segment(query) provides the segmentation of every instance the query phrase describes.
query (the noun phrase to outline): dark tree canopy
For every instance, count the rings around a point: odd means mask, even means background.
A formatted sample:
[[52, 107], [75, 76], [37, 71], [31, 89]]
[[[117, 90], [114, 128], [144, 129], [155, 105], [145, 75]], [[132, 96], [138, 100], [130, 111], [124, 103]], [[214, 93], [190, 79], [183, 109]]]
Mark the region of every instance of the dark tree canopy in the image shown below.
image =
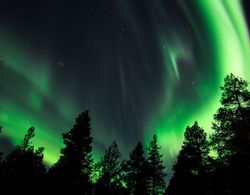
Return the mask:
[[[83, 112], [76, 118], [74, 126], [66, 133], [62, 133], [64, 146], [61, 150], [61, 154], [59, 160], [51, 167], [47, 171], [43, 162], [43, 147], [35, 148], [31, 141], [35, 134], [35, 130], [33, 126], [27, 131], [21, 144], [16, 146], [12, 152], [2, 157], [2, 153], [0, 153], [0, 189], [7, 194], [53, 194], [66, 195], [70, 194], [75, 195], [101, 195], [105, 194], [114, 195], [159, 195], [164, 193], [167, 195], [182, 195], [186, 194], [199, 195], [206, 195], [219, 194], [227, 195], [250, 194], [248, 178], [250, 174], [250, 93], [248, 89], [248, 83], [244, 80], [230, 73], [224, 80], [224, 84], [221, 88], [222, 91], [221, 104], [214, 116], [212, 127], [214, 131], [208, 140], [206, 134], [196, 121], [193, 126], [186, 128], [184, 135], [184, 140], [176, 162], [173, 167], [173, 176], [169, 182], [169, 186], [165, 190], [165, 167], [162, 160], [163, 156], [160, 152], [160, 147], [157, 141], [157, 137], [155, 134], [149, 145], [147, 159], [144, 155], [143, 144], [139, 142], [129, 156], [129, 160], [120, 161], [121, 154], [115, 141], [108, 147], [100, 161], [93, 165], [92, 152], [92, 142], [90, 122], [88, 111]], [[96, 181], [94, 182], [93, 176], [96, 176]], [[0, 134], [3, 128], [0, 125]]]
[[42, 182], [44, 177], [45, 171], [45, 167], [43, 163], [43, 148], [34, 149], [34, 147], [30, 141], [35, 135], [34, 131], [36, 130], [32, 126], [25, 135], [24, 139], [21, 145], [19, 145], [7, 156], [2, 165], [4, 181], [3, 188], [2, 190], [5, 192], [9, 192], [9, 194], [13, 194], [17, 193], [22, 194], [42, 194], [44, 187]]
[[[242, 192], [248, 188], [248, 185], [244, 179], [250, 172], [250, 137], [249, 114], [250, 108], [249, 104], [250, 100], [250, 93], [248, 90], [248, 83], [244, 80], [230, 73], [224, 80], [224, 84], [221, 88], [222, 92], [221, 105], [214, 117], [213, 127], [214, 133], [211, 138], [212, 148], [217, 152], [218, 156], [216, 163], [215, 175], [214, 178], [220, 178], [222, 179], [216, 182], [221, 184], [225, 190], [226, 188], [228, 194]], [[223, 191], [215, 182], [214, 187], [215, 194], [219, 190]]]
[[[0, 150], [0, 162], [1, 164], [2, 156], [2, 152]], [[2, 131], [2, 126], [0, 126], [0, 134]], [[1, 166], [1, 165], [0, 164], [0, 166]]]
[[145, 195], [149, 194], [148, 189], [148, 165], [144, 155], [143, 145], [139, 141], [135, 148], [130, 154], [130, 158], [126, 163], [126, 182], [129, 192], [135, 195]]
[[160, 146], [158, 146], [157, 137], [158, 136], [154, 135], [152, 140], [148, 149], [148, 160], [147, 158], [149, 170], [148, 172], [149, 174], [149, 186], [150, 194], [155, 195], [161, 194], [164, 192], [165, 188], [165, 181], [166, 173], [164, 172], [165, 166], [164, 167], [162, 158], [163, 156], [164, 155], [160, 154]]
[[92, 190], [91, 187], [90, 177], [92, 168], [92, 138], [90, 134], [91, 127], [90, 126], [90, 118], [87, 110], [78, 116], [75, 121], [75, 124], [72, 129], [68, 132], [63, 134], [63, 139], [65, 146], [61, 151], [61, 155], [58, 161], [51, 169], [48, 175], [53, 179], [55, 183], [52, 182], [55, 191], [60, 191], [65, 194], [69, 193], [74, 194], [90, 194]]
[[208, 147], [208, 143], [206, 139], [206, 134], [202, 128], [198, 126], [196, 121], [192, 127], [187, 126], [184, 136], [184, 140], [181, 151], [179, 153], [176, 164], [173, 167], [174, 174], [171, 180], [167, 190], [166, 194], [171, 195], [194, 194], [205, 194], [206, 190], [207, 190], [206, 186], [207, 182], [205, 178], [207, 160], [208, 156], [209, 149]]
[[[2, 156], [3, 154], [0, 150], [0, 187], [3, 182], [2, 179], [3, 181], [3, 175], [2, 162]], [[0, 134], [2, 131], [2, 126], [0, 126]]]
[[224, 107], [233, 109], [234, 110], [238, 112], [239, 112], [242, 121], [244, 117], [243, 109], [248, 106], [249, 106], [250, 94], [249, 90], [247, 89], [248, 85], [247, 81], [234, 75], [231, 73], [231, 74], [226, 76], [224, 80], [224, 86], [221, 87], [222, 92], [221, 103]]
[[123, 165], [120, 161], [119, 159], [121, 155], [121, 154], [118, 148], [116, 141], [113, 141], [113, 142], [108, 148], [105, 152], [104, 156], [101, 158], [100, 162], [97, 163], [96, 168], [97, 168], [99, 173], [99, 177], [96, 183], [96, 194], [123, 194], [122, 177], [122, 171]]
[[215, 132], [212, 138], [213, 145], [217, 152], [219, 158], [222, 163], [228, 163], [230, 159], [234, 154], [247, 152], [243, 150], [249, 150], [249, 138], [250, 134], [249, 129], [249, 111], [250, 93], [247, 88], [248, 83], [244, 80], [231, 74], [224, 79], [224, 86], [221, 87], [222, 91], [221, 106], [218, 110], [214, 117], [213, 128]]

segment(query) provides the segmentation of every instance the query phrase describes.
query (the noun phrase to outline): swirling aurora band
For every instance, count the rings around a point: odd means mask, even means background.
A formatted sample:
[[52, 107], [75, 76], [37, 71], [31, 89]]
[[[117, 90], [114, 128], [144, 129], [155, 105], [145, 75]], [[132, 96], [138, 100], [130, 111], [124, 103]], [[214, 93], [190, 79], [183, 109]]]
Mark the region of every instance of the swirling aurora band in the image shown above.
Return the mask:
[[[3, 136], [14, 144], [19, 144], [26, 130], [31, 126], [36, 126], [36, 135], [33, 142], [36, 146], [45, 146], [45, 161], [52, 165], [58, 158], [60, 149], [62, 145], [61, 133], [70, 129], [73, 124], [74, 118], [82, 109], [89, 108], [93, 123], [94, 151], [95, 158], [99, 157], [103, 150], [114, 138], [118, 139], [123, 154], [128, 153], [136, 142], [128, 143], [127, 138], [134, 135], [134, 141], [143, 138], [145, 143], [149, 143], [153, 133], [157, 133], [166, 160], [173, 159], [180, 148], [185, 127], [197, 120], [209, 133], [213, 115], [219, 106], [220, 91], [219, 87], [227, 73], [233, 73], [244, 78], [250, 78], [250, 47], [248, 30], [240, 0], [204, 0], [184, 1], [178, 0], [175, 4], [181, 16], [173, 22], [169, 21], [176, 15], [167, 13], [164, 1], [146, 1], [146, 8], [141, 8], [148, 13], [146, 19], [150, 19], [147, 25], [141, 24], [142, 20], [133, 6], [128, 2], [113, 3], [119, 12], [121, 18], [125, 19], [131, 29], [133, 44], [138, 48], [125, 48], [127, 54], [123, 54], [124, 48], [117, 51], [116, 62], [119, 86], [121, 95], [117, 97], [122, 106], [112, 110], [122, 113], [118, 118], [108, 117], [109, 113], [107, 109], [113, 105], [103, 106], [108, 101], [93, 96], [89, 91], [94, 90], [97, 97], [99, 88], [86, 88], [86, 92], [80, 95], [84, 103], [78, 101], [75, 94], [71, 94], [72, 91], [66, 91], [54, 77], [57, 73], [52, 68], [54, 63], [52, 53], [45, 58], [35, 52], [22, 49], [25, 42], [21, 38], [13, 39], [8, 33], [8, 29], [0, 30], [0, 53], [1, 61], [0, 80], [0, 124], [4, 127]], [[140, 60], [136, 60], [149, 70], [144, 76], [133, 73], [138, 70], [129, 59], [133, 52], [137, 52]], [[137, 107], [133, 107], [133, 112], [142, 109], [136, 114], [141, 115], [136, 121], [129, 118], [134, 116], [125, 108], [131, 103], [138, 103]], [[152, 94], [158, 91], [158, 96], [151, 102], [150, 98], [145, 96], [148, 94], [147, 88], [152, 88], [156, 85], [160, 86]], [[137, 87], [132, 90], [127, 82], [128, 78], [140, 81]], [[158, 76], [155, 70], [151, 71], [155, 67], [150, 67], [153, 61], [160, 71]], [[112, 79], [111, 71], [105, 70], [103, 75]], [[107, 51], [100, 55], [100, 62], [104, 59]], [[113, 59], [106, 59], [104, 64], [113, 63]], [[145, 27], [151, 28], [149, 34], [145, 33]], [[137, 125], [139, 126], [136, 133], [132, 128]], [[152, 51], [152, 56], [157, 52], [156, 57], [147, 56]], [[113, 56], [112, 46], [108, 55]], [[134, 90], [138, 96], [128, 93]], [[108, 93], [107, 98], [112, 99], [113, 95]], [[130, 121], [126, 129], [123, 125]], [[125, 123], [121, 117], [126, 117]], [[145, 86], [139, 85], [146, 82]], [[125, 109], [119, 112], [120, 108]], [[177, 25], [180, 20], [181, 25]], [[160, 58], [156, 62], [155, 58]], [[100, 68], [100, 73], [104, 69]]]

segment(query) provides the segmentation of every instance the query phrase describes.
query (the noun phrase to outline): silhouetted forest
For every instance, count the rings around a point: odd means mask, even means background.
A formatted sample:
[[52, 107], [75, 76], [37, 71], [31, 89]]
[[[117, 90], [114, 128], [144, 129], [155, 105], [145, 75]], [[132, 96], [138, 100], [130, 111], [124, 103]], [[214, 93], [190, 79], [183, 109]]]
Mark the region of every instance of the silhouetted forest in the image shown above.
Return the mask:
[[[222, 87], [221, 106], [214, 115], [212, 125], [213, 135], [207, 136], [203, 128], [195, 121], [192, 127], [188, 126], [185, 131], [183, 144], [173, 167], [173, 176], [166, 186], [166, 174], [163, 159], [157, 139], [155, 134], [145, 152], [142, 142], [138, 143], [130, 154], [128, 160], [120, 160], [121, 154], [117, 142], [113, 141], [107, 149], [99, 162], [94, 163], [92, 155], [92, 141], [89, 111], [82, 112], [76, 119], [74, 126], [66, 133], [62, 135], [64, 146], [61, 150], [61, 154], [58, 161], [47, 169], [43, 161], [43, 147], [35, 149], [30, 140], [35, 136], [35, 130], [32, 126], [24, 136], [23, 142], [4, 158], [0, 152], [0, 190], [6, 194], [46, 194], [99, 195], [103, 194], [128, 195], [156, 195], [160, 194], [173, 195], [208, 195], [212, 194], [225, 195], [236, 195], [250, 194], [249, 178], [250, 174], [250, 94], [247, 81], [231, 74], [226, 76]], [[0, 126], [0, 131], [4, 130]]]

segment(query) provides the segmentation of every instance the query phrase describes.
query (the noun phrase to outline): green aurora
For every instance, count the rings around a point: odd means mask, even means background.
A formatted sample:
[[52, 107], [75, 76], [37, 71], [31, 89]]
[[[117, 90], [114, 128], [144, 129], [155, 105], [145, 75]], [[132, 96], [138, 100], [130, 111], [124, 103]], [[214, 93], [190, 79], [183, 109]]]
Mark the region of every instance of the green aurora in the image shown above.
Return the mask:
[[[250, 48], [248, 31], [241, 2], [236, 0], [208, 0], [184, 1], [179, 0], [177, 4], [184, 15], [192, 31], [192, 35], [187, 35], [167, 29], [157, 18], [167, 16], [160, 2], [147, 2], [160, 13], [150, 19], [154, 26], [156, 49], [161, 60], [162, 73], [159, 80], [159, 85], [163, 86], [159, 100], [155, 102], [149, 112], [144, 117], [142, 121], [143, 133], [145, 144], [148, 144], [152, 136], [156, 132], [166, 160], [176, 155], [181, 146], [184, 131], [187, 125], [191, 125], [196, 119], [209, 134], [213, 115], [219, 106], [220, 92], [219, 88], [226, 74], [233, 73], [244, 78], [250, 78]], [[46, 59], [34, 52], [28, 52], [24, 49], [25, 43], [19, 39], [14, 39], [8, 36], [8, 29], [0, 31], [0, 55], [1, 59], [0, 72], [0, 123], [3, 127], [3, 136], [14, 144], [19, 144], [29, 126], [36, 126], [36, 135], [33, 142], [36, 146], [45, 146], [45, 161], [50, 164], [54, 163], [58, 158], [62, 145], [61, 133], [70, 129], [74, 122], [74, 118], [81, 110], [78, 102], [66, 91], [56, 88], [54, 83], [53, 72], [50, 68], [53, 62], [49, 55]], [[109, 136], [104, 130], [103, 122], [98, 122], [104, 112], [98, 115], [97, 111], [89, 109], [93, 124], [93, 136], [97, 143], [103, 142], [106, 147], [110, 140]], [[144, 32], [139, 20], [131, 20], [130, 24], [139, 48], [143, 48], [146, 40], [140, 35]], [[189, 67], [193, 74], [189, 84], [190, 90], [183, 88], [184, 79], [182, 69], [183, 61], [193, 65]], [[134, 14], [129, 4], [122, 4], [119, 8], [124, 17], [129, 13]], [[103, 151], [94, 145], [94, 157], [98, 158]], [[122, 81], [123, 71], [124, 62], [120, 62], [120, 75]], [[125, 145], [121, 144], [122, 153], [129, 153]], [[126, 85], [123, 77], [123, 96], [126, 96]], [[150, 63], [144, 55], [144, 64]], [[84, 105], [88, 106], [89, 100]], [[184, 91], [180, 97], [180, 91]], [[118, 143], [123, 141], [118, 139]]]
[[[196, 36], [200, 39], [199, 47], [195, 49], [202, 56], [193, 63], [210, 68], [209, 75], [203, 75], [197, 72], [199, 79], [194, 84], [198, 83], [196, 89], [199, 93], [196, 100], [190, 103], [185, 101], [185, 97], [180, 97], [176, 96], [173, 86], [166, 86], [166, 94], [163, 98], [158, 108], [153, 116], [152, 120], [149, 120], [148, 127], [149, 134], [145, 140], [148, 143], [152, 135], [152, 129], [155, 129], [160, 140], [160, 144], [171, 156], [175, 156], [180, 149], [181, 145], [179, 141], [183, 139], [183, 131], [187, 125], [192, 125], [196, 120], [206, 130], [208, 134], [212, 132], [211, 128], [211, 124], [214, 114], [220, 105], [219, 102], [221, 93], [220, 88], [226, 75], [232, 73], [246, 79], [250, 77], [250, 47], [249, 36], [247, 27], [240, 1], [222, 0], [224, 1], [210, 0], [206, 0], [200, 1], [195, 1], [196, 14], [191, 13], [189, 4], [183, 1], [179, 1], [195, 31]], [[175, 77], [175, 82], [178, 88], [179, 77], [178, 68], [176, 68], [178, 57], [182, 55], [187, 55], [183, 49], [186, 45], [182, 45], [176, 40], [173, 48], [168, 48], [167, 53], [164, 48], [162, 52], [163, 57], [167, 59], [166, 64], [166, 68], [172, 68], [172, 73]], [[202, 28], [198, 25], [202, 22]], [[168, 91], [172, 88], [172, 92]]]

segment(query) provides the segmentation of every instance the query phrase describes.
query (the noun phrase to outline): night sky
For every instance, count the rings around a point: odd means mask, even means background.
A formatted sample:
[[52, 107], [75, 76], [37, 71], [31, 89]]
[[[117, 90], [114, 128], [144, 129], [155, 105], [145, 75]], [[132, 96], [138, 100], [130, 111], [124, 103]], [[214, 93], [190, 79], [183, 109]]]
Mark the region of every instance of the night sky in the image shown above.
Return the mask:
[[93, 153], [97, 160], [108, 145], [116, 138], [124, 158], [126, 158], [138, 140], [148, 144], [155, 132], [158, 136], [166, 164], [170, 165], [181, 147], [184, 131], [187, 125], [192, 125], [196, 119], [209, 134], [213, 115], [219, 106], [220, 86], [226, 74], [231, 73], [249, 80], [250, 76], [250, 45], [246, 11], [249, 7], [249, 3], [236, 0], [93, 0], [72, 1], [47, 0], [19, 1], [9, 0], [0, 2], [0, 124], [3, 128], [0, 147], [2, 151], [8, 152], [13, 145], [20, 143], [29, 126], [36, 126], [36, 135], [33, 142], [36, 146], [45, 146], [45, 161], [52, 165], [58, 158], [60, 149], [63, 145], [61, 133], [69, 130], [74, 123], [75, 117], [82, 111], [89, 109], [92, 122], [92, 135], [94, 139]]

